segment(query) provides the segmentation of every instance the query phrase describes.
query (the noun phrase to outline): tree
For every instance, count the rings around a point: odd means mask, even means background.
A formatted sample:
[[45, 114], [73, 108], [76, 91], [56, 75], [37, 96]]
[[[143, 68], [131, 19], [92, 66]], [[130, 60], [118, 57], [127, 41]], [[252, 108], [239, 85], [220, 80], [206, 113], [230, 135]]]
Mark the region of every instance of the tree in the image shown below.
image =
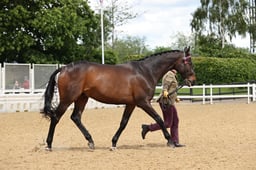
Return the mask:
[[152, 52], [153, 53], [158, 53], [171, 50], [173, 49], [170, 47], [162, 46], [158, 46], [156, 47], [155, 48]]
[[[122, 39], [119, 39], [114, 42], [114, 47], [113, 51], [118, 57], [120, 62], [122, 63], [132, 59], [133, 58], [137, 59], [141, 57], [138, 56], [142, 56], [146, 54], [147, 54], [148, 50], [145, 44], [145, 38], [144, 38], [128, 36]], [[131, 56], [135, 56], [133, 57], [131, 59]]]
[[194, 34], [188, 35], [184, 35], [183, 33], [179, 32], [172, 37], [171, 38], [175, 40], [172, 44], [171, 42], [171, 45], [172, 49], [178, 49], [182, 50], [186, 47], [191, 46], [189, 47], [194, 48], [194, 43], [195, 39]]
[[84, 59], [85, 58], [92, 53], [92, 51], [100, 45], [100, 31], [99, 16], [95, 15], [88, 5], [87, 1], [79, 0], [47, 0], [33, 1], [21, 0], [17, 1], [9, 0], [2, 0], [0, 4], [0, 62], [28, 62], [39, 63], [52, 62], [67, 63], [76, 60]]
[[222, 41], [222, 48], [224, 48], [225, 41], [228, 36], [230, 41], [236, 34], [244, 36], [249, 31], [247, 26], [248, 22], [248, 15], [247, 17], [246, 12], [248, 5], [247, 0], [201, 0], [201, 6], [192, 14], [193, 18], [191, 22], [191, 26], [193, 31], [194, 31], [200, 35], [205, 31], [209, 34], [215, 36]]
[[[118, 60], [117, 56], [111, 51], [107, 50], [106, 49], [105, 54], [104, 63], [107, 64], [113, 64], [111, 65], [117, 64]], [[102, 54], [100, 49], [95, 50], [89, 57], [88, 60], [91, 62], [102, 63]]]
[[116, 37], [115, 35], [116, 27], [121, 26], [125, 24], [130, 20], [134, 18], [139, 14], [132, 12], [131, 11], [132, 7], [127, 1], [111, 0], [109, 5], [108, 5], [106, 13], [105, 11], [105, 16], [110, 23], [111, 35], [111, 45], [113, 49], [114, 47], [114, 42]]

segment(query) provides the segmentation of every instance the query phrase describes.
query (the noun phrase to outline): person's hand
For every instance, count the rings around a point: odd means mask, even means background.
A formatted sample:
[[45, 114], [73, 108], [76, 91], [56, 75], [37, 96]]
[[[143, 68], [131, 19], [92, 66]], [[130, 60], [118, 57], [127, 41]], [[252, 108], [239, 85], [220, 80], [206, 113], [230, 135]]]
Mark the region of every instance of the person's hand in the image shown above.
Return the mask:
[[181, 101], [179, 100], [181, 99], [177, 98], [175, 100], [177, 103]]
[[168, 97], [168, 93], [167, 90], [164, 90], [163, 93], [163, 97], [166, 98]]

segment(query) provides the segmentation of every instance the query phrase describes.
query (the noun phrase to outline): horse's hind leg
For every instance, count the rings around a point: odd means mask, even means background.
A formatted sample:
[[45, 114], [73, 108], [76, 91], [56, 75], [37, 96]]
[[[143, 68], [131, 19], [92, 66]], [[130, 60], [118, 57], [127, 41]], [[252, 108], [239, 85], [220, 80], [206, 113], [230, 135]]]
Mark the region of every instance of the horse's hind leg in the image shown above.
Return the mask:
[[84, 136], [87, 140], [89, 142], [88, 145], [90, 149], [94, 149], [94, 142], [90, 134], [86, 128], [84, 126], [81, 121], [81, 118], [86, 102], [87, 104], [88, 98], [85, 94], [83, 94], [75, 101], [75, 105], [74, 110], [71, 116], [71, 118], [83, 134]]
[[122, 118], [121, 123], [120, 121], [120, 126], [116, 133], [115, 134], [112, 139], [112, 146], [111, 150], [115, 150], [116, 148], [116, 144], [122, 132], [125, 128], [133, 111], [135, 107], [135, 105], [126, 105]]
[[60, 103], [57, 108], [54, 112], [54, 113], [51, 117], [51, 121], [48, 134], [46, 142], [47, 142], [47, 146], [46, 149], [50, 151], [51, 151], [53, 138], [55, 130], [55, 128], [60, 119], [67, 109], [70, 104], [66, 104]]

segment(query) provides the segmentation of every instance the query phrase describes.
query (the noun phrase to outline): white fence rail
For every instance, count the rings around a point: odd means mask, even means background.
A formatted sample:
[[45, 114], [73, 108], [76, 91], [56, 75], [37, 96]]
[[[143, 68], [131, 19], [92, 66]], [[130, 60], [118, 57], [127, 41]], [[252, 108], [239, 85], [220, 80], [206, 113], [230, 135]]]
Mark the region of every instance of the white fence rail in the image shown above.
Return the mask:
[[[202, 93], [201, 95], [179, 95], [178, 97], [181, 99], [188, 99], [190, 100], [197, 99], [201, 100], [203, 104], [207, 104], [206, 103], [208, 100], [210, 104], [213, 104], [214, 100], [225, 99], [239, 99], [243, 98], [247, 99], [247, 103], [249, 103], [252, 101], [256, 101], [256, 86], [253, 82], [253, 84], [247, 83], [249, 84], [242, 84], [224, 85], [203, 85], [190, 87], [184, 86], [183, 88], [197, 89], [201, 89]], [[241, 94], [237, 93], [239, 94], [233, 93], [235, 94], [217, 94], [213, 93], [214, 89], [218, 89], [220, 90], [225, 88], [226, 90], [227, 88], [231, 89], [238, 88], [245, 88], [245, 93]], [[161, 90], [161, 86], [157, 86], [156, 88]], [[208, 91], [210, 93], [205, 93]]]
[[[10, 94], [0, 95], [0, 113], [19, 112], [38, 112], [43, 108], [44, 104], [44, 102], [43, 93], [32, 94], [28, 93], [21, 93], [17, 94]], [[87, 109], [104, 108], [109, 108], [118, 107], [118, 105], [108, 104], [102, 103], [90, 98], [86, 106]], [[57, 105], [58, 101], [59, 100], [55, 97], [53, 100], [54, 105]], [[73, 108], [73, 105], [72, 105], [68, 108], [71, 109]]]
[[[248, 103], [256, 101], [256, 85], [248, 83], [249, 84], [229, 85], [205, 85], [189, 87], [184, 87], [182, 88], [199, 89], [202, 91], [202, 95], [179, 95], [178, 97], [185, 100], [186, 99], [191, 100], [196, 99], [204, 104], [208, 103], [213, 104], [214, 100], [225, 99], [241, 99], [241, 98], [245, 99]], [[38, 91], [35, 93], [28, 93], [26, 90], [22, 91], [20, 89], [18, 95], [16, 90], [9, 90], [8, 93], [0, 93], [0, 112], [15, 112], [34, 111], [38, 111], [43, 108], [44, 99], [43, 98], [43, 94], [44, 90]], [[245, 89], [243, 94], [216, 94], [213, 92], [215, 88], [221, 89], [228, 88], [243, 88]], [[88, 109], [99, 108], [103, 108], [116, 107], [119, 105], [110, 105], [98, 102], [90, 98], [86, 107]], [[161, 86], [157, 86], [156, 89], [161, 89]], [[56, 97], [55, 101], [58, 101]]]

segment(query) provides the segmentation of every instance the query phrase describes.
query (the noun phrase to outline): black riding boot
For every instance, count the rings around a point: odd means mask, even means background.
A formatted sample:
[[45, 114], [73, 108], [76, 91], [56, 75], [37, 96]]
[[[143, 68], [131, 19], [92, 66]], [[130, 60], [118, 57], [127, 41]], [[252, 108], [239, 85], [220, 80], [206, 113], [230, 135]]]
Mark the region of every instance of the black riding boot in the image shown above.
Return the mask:
[[142, 133], [141, 131], [142, 139], [145, 139], [145, 137], [147, 133], [148, 131], [149, 133], [149, 126], [144, 124], [140, 127], [142, 127]]

